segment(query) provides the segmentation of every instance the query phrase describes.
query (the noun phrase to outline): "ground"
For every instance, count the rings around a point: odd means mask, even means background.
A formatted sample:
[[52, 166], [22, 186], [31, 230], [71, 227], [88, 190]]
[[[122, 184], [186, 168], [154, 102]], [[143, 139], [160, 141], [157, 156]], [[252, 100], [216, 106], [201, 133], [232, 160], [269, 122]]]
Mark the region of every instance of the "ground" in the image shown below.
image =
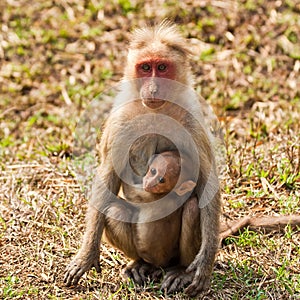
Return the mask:
[[[258, 0], [238, 1], [139, 1], [119, 0], [109, 1], [59, 0], [49, 1], [5, 0], [0, 3], [0, 197], [0, 299], [186, 299], [182, 293], [166, 297], [152, 282], [138, 291], [131, 282], [123, 282], [120, 272], [128, 261], [122, 254], [106, 244], [102, 245], [101, 259], [102, 273], [98, 275], [93, 269], [81, 280], [78, 287], [66, 288], [62, 281], [65, 267], [79, 247], [84, 228], [84, 217], [88, 201], [78, 182], [71, 157], [74, 145], [73, 134], [81, 114], [93, 99], [116, 84], [122, 75], [129, 31], [138, 26], [155, 23], [167, 18], [175, 21], [183, 35], [187, 37], [195, 54], [192, 58], [192, 66], [196, 81], [195, 88], [213, 108], [224, 129], [225, 135], [226, 156], [224, 162], [228, 172], [222, 177], [223, 218], [238, 219], [246, 215], [256, 216], [300, 213], [300, 134], [300, 4], [296, 1], [262, 1]], [[215, 264], [211, 290], [206, 299], [298, 299], [300, 295], [300, 228], [291, 229], [288, 225], [285, 230], [268, 233], [245, 230], [235, 237], [227, 238], [220, 249]], [[104, 118], [110, 107], [104, 100], [101, 106]]]

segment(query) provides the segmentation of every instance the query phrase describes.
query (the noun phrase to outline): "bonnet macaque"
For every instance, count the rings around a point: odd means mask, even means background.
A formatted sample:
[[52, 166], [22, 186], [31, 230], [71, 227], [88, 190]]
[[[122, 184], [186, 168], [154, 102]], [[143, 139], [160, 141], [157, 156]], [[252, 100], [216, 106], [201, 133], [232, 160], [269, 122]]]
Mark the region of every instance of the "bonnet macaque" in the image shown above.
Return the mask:
[[[175, 25], [163, 21], [160, 25], [135, 30], [132, 35], [123, 80], [123, 85], [115, 100], [114, 106], [105, 124], [100, 143], [100, 155], [101, 163], [96, 174], [86, 220], [86, 228], [81, 248], [66, 269], [65, 281], [67, 286], [77, 284], [82, 275], [92, 267], [99, 271], [100, 241], [103, 233], [111, 244], [121, 250], [125, 255], [134, 261], [126, 267], [125, 274], [139, 284], [143, 283], [161, 268], [165, 268], [166, 272], [163, 277], [161, 288], [169, 293], [183, 290], [188, 296], [194, 296], [209, 288], [212, 270], [219, 242], [220, 192], [215, 160], [207, 129], [203, 121], [203, 107], [198, 97], [193, 91], [193, 78], [189, 62], [190, 50], [188, 42], [180, 34]], [[150, 183], [148, 171], [148, 162], [153, 156], [176, 150], [180, 155], [188, 157], [191, 167], [189, 180], [193, 187], [182, 191], [180, 197], [177, 193], [159, 194], [160, 190]], [[143, 185], [151, 198], [137, 197]], [[168, 188], [172, 187], [174, 183], [170, 180]], [[123, 199], [118, 197], [122, 190]], [[178, 183], [183, 182], [179, 176]], [[173, 237], [166, 240], [166, 236]]]

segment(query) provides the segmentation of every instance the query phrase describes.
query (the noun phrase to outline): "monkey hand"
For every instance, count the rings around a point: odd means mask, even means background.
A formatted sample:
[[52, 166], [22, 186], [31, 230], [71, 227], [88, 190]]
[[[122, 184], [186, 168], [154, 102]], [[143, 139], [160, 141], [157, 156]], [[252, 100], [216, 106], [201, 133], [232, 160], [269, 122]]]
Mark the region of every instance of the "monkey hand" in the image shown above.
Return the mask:
[[66, 269], [66, 273], [64, 277], [64, 282], [67, 286], [76, 285], [83, 274], [89, 270], [94, 266], [96, 270], [99, 274], [101, 271], [99, 260], [99, 253], [96, 253], [92, 251], [86, 252], [80, 251], [70, 263], [67, 267]]
[[194, 297], [202, 292], [204, 292], [208, 291], [210, 286], [211, 272], [211, 268], [200, 259], [200, 262], [197, 256], [194, 260], [185, 271], [187, 275], [191, 275], [193, 277], [192, 278], [191, 282], [184, 291], [185, 293], [191, 297]]
[[167, 292], [165, 293], [171, 294], [177, 292], [181, 290], [191, 282], [193, 278], [192, 274], [188, 274], [186, 273], [184, 268], [180, 267], [169, 270], [165, 275], [162, 282], [161, 290]]
[[205, 273], [200, 270], [204, 270], [199, 267], [199, 262], [195, 259], [187, 269], [182, 268], [173, 269], [170, 271], [168, 271], [164, 277], [161, 288], [161, 290], [165, 291], [170, 294], [177, 292], [181, 290], [185, 287], [188, 287], [184, 291], [188, 296], [193, 297], [197, 296], [199, 294], [208, 290], [210, 285], [210, 277], [211, 273], [209, 272]]

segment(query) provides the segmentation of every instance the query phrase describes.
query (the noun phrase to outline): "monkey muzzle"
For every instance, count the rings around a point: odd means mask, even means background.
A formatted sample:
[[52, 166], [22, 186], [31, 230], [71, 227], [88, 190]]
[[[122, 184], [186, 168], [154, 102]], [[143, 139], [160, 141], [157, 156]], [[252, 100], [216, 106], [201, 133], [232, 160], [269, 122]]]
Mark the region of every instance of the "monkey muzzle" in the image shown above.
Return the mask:
[[157, 82], [153, 79], [149, 80], [147, 80], [143, 83], [140, 91], [140, 95], [142, 100], [143, 105], [151, 109], [156, 109], [160, 108], [165, 104], [165, 100], [160, 98], [159, 95], [159, 86]]
[[144, 181], [143, 184], [143, 188], [146, 192], [155, 193], [153, 194], [158, 194], [163, 193], [162, 188], [160, 182], [152, 180], [153, 181], [147, 180], [149, 181]]

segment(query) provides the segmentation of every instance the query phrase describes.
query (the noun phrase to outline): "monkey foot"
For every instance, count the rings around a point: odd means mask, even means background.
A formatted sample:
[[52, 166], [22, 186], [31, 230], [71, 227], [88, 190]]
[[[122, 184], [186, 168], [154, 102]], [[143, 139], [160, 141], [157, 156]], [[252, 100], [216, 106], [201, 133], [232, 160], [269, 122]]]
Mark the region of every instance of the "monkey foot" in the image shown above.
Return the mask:
[[127, 279], [128, 278], [132, 279], [136, 284], [141, 285], [142, 285], [148, 281], [156, 281], [162, 274], [162, 270], [156, 267], [141, 260], [137, 261], [134, 261], [128, 264], [126, 268], [123, 271], [123, 277]]

